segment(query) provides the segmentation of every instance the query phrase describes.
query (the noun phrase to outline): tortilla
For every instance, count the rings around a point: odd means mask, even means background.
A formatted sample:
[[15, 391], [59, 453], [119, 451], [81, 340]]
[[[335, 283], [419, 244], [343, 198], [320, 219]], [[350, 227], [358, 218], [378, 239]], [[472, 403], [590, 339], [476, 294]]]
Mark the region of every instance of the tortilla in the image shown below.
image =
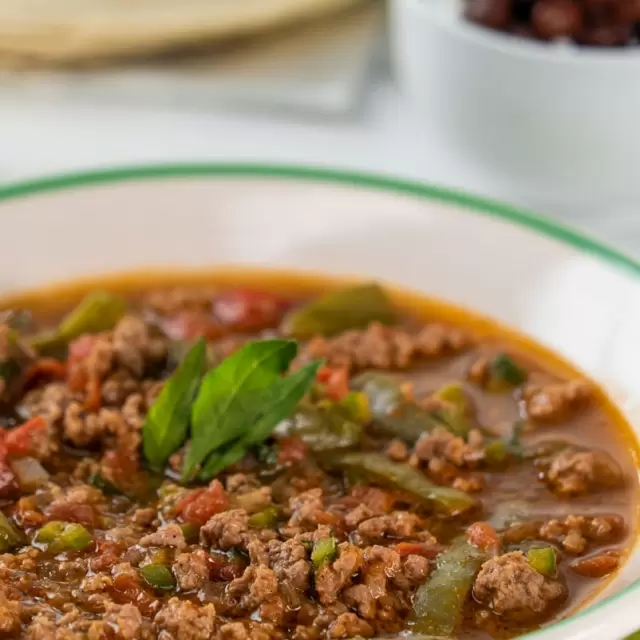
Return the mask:
[[117, 58], [156, 54], [191, 46], [209, 44], [289, 25], [302, 20], [318, 18], [355, 5], [362, 0], [1, 0], [0, 5], [0, 58], [6, 62], [75, 63], [89, 60]]

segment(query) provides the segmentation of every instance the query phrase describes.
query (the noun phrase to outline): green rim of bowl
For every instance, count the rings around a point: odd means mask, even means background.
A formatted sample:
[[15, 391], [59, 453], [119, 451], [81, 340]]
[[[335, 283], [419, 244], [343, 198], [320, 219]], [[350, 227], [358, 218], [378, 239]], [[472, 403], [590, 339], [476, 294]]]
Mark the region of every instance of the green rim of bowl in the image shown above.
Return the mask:
[[[577, 231], [539, 215], [508, 205], [453, 190], [391, 177], [325, 168], [278, 165], [224, 163], [219, 164], [192, 164], [158, 165], [128, 167], [71, 173], [15, 183], [0, 187], [0, 203], [18, 198], [47, 194], [53, 192], [127, 181], [191, 178], [264, 178], [284, 180], [308, 181], [384, 191], [431, 201], [437, 201], [461, 207], [482, 215], [498, 218], [569, 245], [602, 261], [640, 277], [640, 262]], [[529, 640], [552, 628], [556, 629], [570, 624], [575, 620], [597, 611], [640, 589], [640, 579], [619, 592], [565, 619], [521, 638]]]

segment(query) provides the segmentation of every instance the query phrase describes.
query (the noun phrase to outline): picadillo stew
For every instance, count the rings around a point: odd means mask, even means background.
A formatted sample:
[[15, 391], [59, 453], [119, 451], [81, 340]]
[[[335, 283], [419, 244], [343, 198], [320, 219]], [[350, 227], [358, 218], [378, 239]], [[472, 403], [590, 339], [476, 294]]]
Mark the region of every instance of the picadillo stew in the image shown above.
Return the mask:
[[45, 292], [5, 311], [0, 319], [0, 637], [30, 640], [312, 640], [395, 637], [476, 640], [512, 638], [573, 613], [597, 593], [623, 564], [635, 538], [637, 519], [636, 445], [629, 428], [598, 387], [536, 344], [464, 312], [447, 314], [435, 303], [399, 296], [374, 283], [292, 285], [257, 276], [249, 287], [217, 283], [212, 274], [210, 287], [185, 280], [184, 286], [167, 286], [152, 278], [142, 291], [121, 293], [117, 285], [88, 291], [61, 310], [59, 297]]

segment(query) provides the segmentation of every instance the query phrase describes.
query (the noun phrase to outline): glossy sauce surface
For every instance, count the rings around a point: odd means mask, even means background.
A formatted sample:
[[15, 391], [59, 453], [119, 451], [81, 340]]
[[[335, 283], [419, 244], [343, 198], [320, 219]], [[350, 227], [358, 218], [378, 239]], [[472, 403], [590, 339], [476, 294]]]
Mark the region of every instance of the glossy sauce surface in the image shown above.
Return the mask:
[[[304, 456], [273, 463], [292, 440], [277, 435], [265, 443], [265, 459], [254, 449], [240, 463], [216, 476], [215, 490], [222, 514], [242, 508], [244, 492], [234, 486], [233, 475], [245, 475], [253, 491], [269, 486], [269, 501], [279, 512], [273, 535], [258, 534], [256, 545], [288, 545], [307, 550], [308, 577], [285, 578], [272, 556], [265, 564], [281, 583], [277, 593], [251, 603], [241, 581], [255, 582], [258, 565], [243, 541], [228, 545], [219, 534], [187, 540], [185, 548], [141, 543], [142, 538], [171, 523], [204, 527], [208, 521], [191, 521], [175, 506], [201, 489], [180, 487], [170, 469], [167, 478], [150, 473], [139, 453], [128, 470], [117, 431], [86, 439], [88, 410], [82, 412], [83, 423], [75, 431], [65, 415], [46, 419], [54, 423], [59, 452], [41, 460], [53, 483], [3, 502], [3, 512], [20, 527], [33, 546], [19, 549], [20, 568], [5, 561], [3, 579], [14, 580], [9, 594], [24, 600], [18, 637], [30, 638], [48, 628], [33, 626], [38, 614], [55, 626], [66, 603], [73, 602], [78, 609], [78, 637], [105, 622], [119, 640], [124, 630], [123, 605], [135, 604], [143, 620], [135, 637], [144, 640], [169, 633], [178, 640], [202, 640], [174, 620], [193, 614], [212, 621], [208, 637], [232, 638], [230, 625], [241, 624], [243, 632], [272, 640], [289, 636], [300, 640], [382, 635], [415, 629], [414, 597], [436, 570], [441, 554], [478, 522], [488, 522], [499, 537], [500, 552], [485, 550], [485, 559], [542, 546], [553, 546], [559, 566], [545, 582], [562, 584], [563, 594], [537, 614], [514, 612], [494, 591], [477, 583], [470, 588], [454, 636], [463, 640], [513, 637], [574, 611], [594, 596], [615, 573], [615, 568], [600, 577], [581, 575], [571, 568], [582, 560], [609, 554], [621, 565], [635, 540], [638, 520], [637, 445], [628, 424], [595, 385], [587, 382], [586, 396], [547, 420], [530, 416], [536, 390], [584, 377], [545, 349], [491, 321], [442, 303], [385, 288], [398, 313], [398, 331], [415, 338], [424, 327], [441, 326], [442, 346], [425, 354], [418, 350], [408, 366], [361, 366], [371, 354], [346, 354], [337, 337], [325, 338], [317, 354], [306, 339], [300, 341], [303, 354], [320, 355], [331, 370], [346, 368], [351, 389], [357, 388], [357, 375], [373, 369], [411, 387], [406, 397], [430, 411], [437, 391], [455, 382], [473, 406], [472, 426], [482, 432], [481, 461], [457, 465], [448, 453], [427, 453], [410, 443], [403, 457], [389, 454], [397, 439], [375, 426], [376, 419], [364, 419], [359, 452], [380, 454], [417, 470], [438, 485], [458, 487], [472, 495], [476, 506], [460, 515], [445, 515], [411, 499], [399, 487], [327, 466], [307, 442]], [[6, 307], [30, 309], [37, 328], [52, 326], [89, 291], [103, 288], [126, 296], [130, 312], [148, 327], [168, 329], [186, 308], [208, 318], [214, 313], [208, 304], [188, 302], [166, 312], [153, 303], [154, 296], [175, 295], [175, 289], [198, 291], [204, 301], [241, 289], [275, 294], [288, 300], [286, 313], [327, 291], [348, 285], [319, 277], [239, 271], [188, 275], [132, 275], [29, 294], [6, 302]], [[548, 477], [550, 459], [572, 449], [603, 452], [619, 466], [620, 482], [606, 487], [595, 478], [589, 488], [572, 495], [559, 495]], [[313, 533], [329, 525], [341, 551], [333, 561], [358, 555], [353, 574], [331, 599], [318, 585], [330, 570], [312, 566]], [[140, 580], [140, 570], [150, 563], [167, 565], [176, 577], [180, 553], [189, 554], [194, 567], [205, 552], [206, 577], [191, 589], [176, 586], [166, 594]], [[565, 547], [566, 533], [518, 536], [516, 526], [564, 521], [569, 516], [610, 519], [611, 533], [587, 535], [588, 524], [581, 524], [585, 547], [580, 553]], [[36, 543], [37, 532], [49, 521], [81, 521], [92, 536], [94, 542], [83, 551], [56, 553]], [[174, 369], [165, 352], [158, 358], [148, 349], [143, 374], [132, 375], [131, 393], [118, 400], [102, 400], [102, 405], [122, 414], [129, 395], [145, 393]], [[472, 374], [475, 364], [505, 354], [526, 372], [526, 382], [498, 391], [487, 390], [484, 373]], [[376, 546], [401, 555], [398, 578], [388, 578], [373, 611], [365, 605], [379, 568]], [[518, 423], [526, 423], [521, 437], [526, 456], [487, 466], [486, 450], [493, 441], [509, 442]], [[213, 349], [227, 352], [228, 343], [278, 333], [282, 318], [241, 332], [230, 327], [210, 340]], [[44, 376], [6, 412], [5, 421], [11, 425], [16, 407], [20, 415], [35, 419], [42, 404], [35, 396], [52, 383]], [[404, 511], [417, 519], [410, 531], [390, 525], [379, 536], [361, 523]], [[320, 487], [324, 490], [314, 525], [295, 497]], [[352, 526], [348, 518], [361, 503], [377, 502], [364, 520]], [[109, 495], [91, 480], [98, 474], [119, 487], [121, 495]], [[374, 348], [388, 347], [399, 336], [381, 329]], [[407, 558], [427, 558], [413, 561], [424, 575], [413, 581], [401, 580], [412, 574]], [[115, 364], [101, 379], [103, 397], [106, 384], [119, 373]], [[69, 495], [89, 485], [103, 495], [86, 491], [79, 502]], [[105, 587], [92, 591], [96, 576], [104, 576]], [[464, 346], [457, 345], [457, 332], [465, 334]], [[238, 604], [229, 606], [229, 596], [237, 594]], [[37, 559], [37, 568], [29, 570], [29, 559]], [[383, 567], [397, 557], [386, 554]], [[373, 340], [365, 327], [359, 334]], [[28, 607], [43, 609], [33, 616]], [[279, 623], [269, 626], [270, 615]], [[69, 360], [65, 352], [55, 358]]]

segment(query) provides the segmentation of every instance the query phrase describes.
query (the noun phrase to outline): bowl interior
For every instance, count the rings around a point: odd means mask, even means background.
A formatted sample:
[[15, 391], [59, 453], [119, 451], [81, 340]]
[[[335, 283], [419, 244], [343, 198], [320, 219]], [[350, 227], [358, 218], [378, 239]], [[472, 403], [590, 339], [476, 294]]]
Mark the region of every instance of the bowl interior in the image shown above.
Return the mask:
[[[193, 268], [235, 264], [365, 276], [387, 281], [463, 305], [511, 325], [557, 351], [602, 384], [622, 408], [640, 435], [640, 266], [559, 226], [525, 214], [436, 189], [373, 178], [317, 171], [244, 167], [178, 167], [114, 172], [74, 177], [0, 190], [0, 214], [6, 239], [0, 257], [0, 294], [72, 278], [142, 268]], [[566, 638], [568, 632], [584, 630], [586, 638], [615, 638], [633, 630], [633, 618], [616, 613], [617, 637], [606, 625], [594, 636], [603, 617], [596, 609], [590, 614], [541, 632], [541, 638]], [[611, 589], [618, 590], [640, 577], [640, 557], [636, 554]]]

